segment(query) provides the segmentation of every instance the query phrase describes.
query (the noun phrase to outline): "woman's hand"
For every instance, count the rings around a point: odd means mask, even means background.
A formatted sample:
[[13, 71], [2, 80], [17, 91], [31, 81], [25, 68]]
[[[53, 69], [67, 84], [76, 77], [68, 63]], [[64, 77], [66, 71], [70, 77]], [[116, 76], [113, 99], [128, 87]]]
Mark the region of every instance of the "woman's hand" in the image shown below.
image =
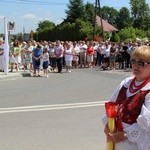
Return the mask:
[[114, 143], [118, 143], [127, 139], [126, 133], [123, 131], [116, 131], [118, 132], [110, 133], [109, 133], [107, 137], [107, 141], [113, 141]]
[[104, 131], [104, 132], [106, 135], [106, 137], [109, 136], [110, 131], [108, 127], [108, 124], [106, 124]]
[[39, 58], [36, 57], [34, 58], [37, 62]]
[[107, 141], [109, 142], [110, 141], [114, 141], [112, 142], [117, 143], [123, 141], [127, 139], [126, 133], [123, 131], [116, 131], [112, 133], [110, 133], [110, 131], [108, 127], [108, 125], [106, 125], [104, 131], [106, 135]]

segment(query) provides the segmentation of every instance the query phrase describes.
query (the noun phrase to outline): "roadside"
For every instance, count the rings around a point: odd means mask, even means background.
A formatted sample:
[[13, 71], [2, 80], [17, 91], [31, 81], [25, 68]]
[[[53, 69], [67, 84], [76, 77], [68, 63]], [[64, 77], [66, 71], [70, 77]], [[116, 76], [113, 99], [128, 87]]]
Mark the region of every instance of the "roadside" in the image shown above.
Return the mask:
[[31, 76], [31, 73], [27, 70], [28, 71], [19, 70], [18, 72], [14, 71], [15, 72], [8, 72], [7, 76], [4, 72], [0, 72], [0, 80], [6, 79], [19, 78], [29, 76]]
[[[24, 77], [28, 77], [32, 76], [32, 73], [28, 70], [23, 71], [25, 70], [19, 70], [18, 72], [14, 71], [15, 72], [9, 72], [8, 75], [4, 75], [6, 74], [4, 72], [0, 72], [0, 80], [7, 79], [19, 78]], [[125, 69], [127, 70], [121, 69], [120, 70], [118, 69], [114, 70], [105, 70], [104, 72], [110, 73], [113, 74], [131, 74], [131, 69]], [[95, 69], [101, 71], [99, 70], [103, 71], [101, 69], [97, 68], [93, 68], [95, 71]], [[43, 72], [39, 73], [42, 74], [42, 73]], [[49, 73], [51, 72], [50, 70]], [[89, 69], [88, 67], [87, 69]]]

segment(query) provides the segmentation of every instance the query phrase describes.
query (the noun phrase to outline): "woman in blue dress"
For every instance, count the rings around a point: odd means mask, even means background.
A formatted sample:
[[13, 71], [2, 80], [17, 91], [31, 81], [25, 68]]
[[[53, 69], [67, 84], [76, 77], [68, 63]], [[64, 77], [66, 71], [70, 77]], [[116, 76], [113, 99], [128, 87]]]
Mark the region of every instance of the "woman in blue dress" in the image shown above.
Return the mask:
[[33, 49], [32, 56], [33, 67], [34, 71], [33, 76], [36, 76], [36, 70], [38, 74], [39, 77], [41, 75], [39, 74], [40, 68], [40, 59], [42, 56], [42, 51], [43, 53], [42, 47], [39, 43], [36, 48]]

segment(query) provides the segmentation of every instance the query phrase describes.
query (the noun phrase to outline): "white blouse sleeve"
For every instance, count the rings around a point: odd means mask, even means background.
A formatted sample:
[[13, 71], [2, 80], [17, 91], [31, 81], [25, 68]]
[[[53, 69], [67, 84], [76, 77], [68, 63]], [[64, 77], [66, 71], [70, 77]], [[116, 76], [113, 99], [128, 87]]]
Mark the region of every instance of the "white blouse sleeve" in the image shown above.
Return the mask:
[[137, 123], [135, 123], [132, 125], [124, 129], [127, 133], [127, 135], [128, 139], [132, 142], [136, 142], [140, 150], [150, 150], [150, 141], [149, 143], [150, 135], [150, 93], [148, 93], [145, 97], [145, 102], [142, 107], [141, 113], [137, 119]]

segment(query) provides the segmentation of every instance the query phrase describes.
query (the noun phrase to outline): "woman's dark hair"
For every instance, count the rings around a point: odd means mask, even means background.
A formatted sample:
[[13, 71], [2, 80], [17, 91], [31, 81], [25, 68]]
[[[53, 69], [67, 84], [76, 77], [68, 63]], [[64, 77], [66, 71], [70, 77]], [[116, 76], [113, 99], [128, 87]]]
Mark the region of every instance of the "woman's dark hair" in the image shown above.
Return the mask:
[[37, 48], [41, 49], [43, 47], [39, 44], [38, 43]]
[[48, 49], [46, 47], [43, 49], [43, 53], [46, 52], [48, 52]]
[[14, 47], [19, 47], [19, 43], [16, 39], [13, 44]]

